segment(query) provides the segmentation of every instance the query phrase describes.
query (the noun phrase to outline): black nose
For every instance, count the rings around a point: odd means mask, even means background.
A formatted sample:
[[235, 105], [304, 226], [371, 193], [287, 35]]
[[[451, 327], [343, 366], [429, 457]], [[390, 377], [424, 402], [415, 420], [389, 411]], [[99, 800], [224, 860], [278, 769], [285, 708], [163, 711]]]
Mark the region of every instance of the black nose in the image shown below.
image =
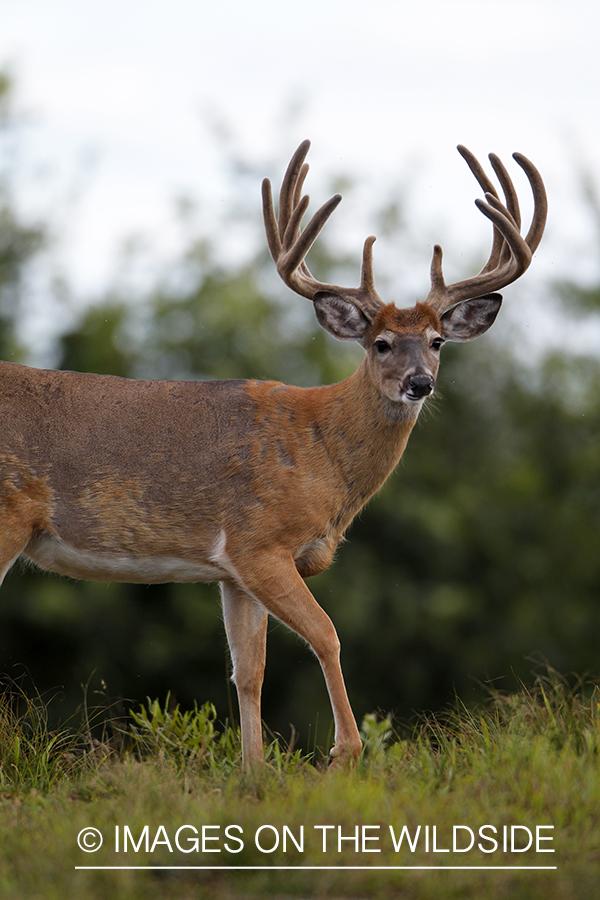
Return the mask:
[[422, 374], [409, 375], [408, 382], [407, 392], [413, 396], [418, 397], [424, 397], [428, 395], [432, 392], [434, 385], [434, 380], [430, 375]]

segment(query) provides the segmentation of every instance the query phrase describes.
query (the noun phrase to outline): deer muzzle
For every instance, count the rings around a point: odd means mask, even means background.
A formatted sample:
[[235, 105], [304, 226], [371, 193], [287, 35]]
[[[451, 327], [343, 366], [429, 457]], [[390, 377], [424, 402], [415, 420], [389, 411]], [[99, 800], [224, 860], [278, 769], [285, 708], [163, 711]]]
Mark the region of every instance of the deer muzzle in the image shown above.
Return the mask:
[[425, 374], [410, 374], [405, 381], [404, 391], [408, 399], [415, 401], [422, 399], [432, 393], [435, 385], [434, 379], [431, 375]]

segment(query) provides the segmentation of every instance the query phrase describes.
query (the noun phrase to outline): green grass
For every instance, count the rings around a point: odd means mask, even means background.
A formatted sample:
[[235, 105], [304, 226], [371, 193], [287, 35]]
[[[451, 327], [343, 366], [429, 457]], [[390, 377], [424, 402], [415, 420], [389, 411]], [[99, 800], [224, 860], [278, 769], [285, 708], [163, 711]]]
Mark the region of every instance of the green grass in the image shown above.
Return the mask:
[[[187, 712], [153, 701], [133, 713], [119, 740], [92, 740], [86, 719], [79, 732], [49, 730], [43, 699], [6, 694], [0, 709], [0, 897], [23, 900], [31, 898], [199, 898], [272, 897], [483, 898], [591, 900], [600, 894], [600, 690], [589, 684], [573, 686], [550, 671], [530, 692], [524, 688], [509, 696], [493, 695], [485, 708], [473, 712], [457, 704], [447, 715], [422, 722], [399, 737], [388, 720], [370, 716], [363, 721], [364, 755], [351, 773], [324, 771], [298, 752], [273, 742], [268, 746], [265, 770], [251, 777], [241, 774], [239, 738], [234, 729], [219, 726], [210, 703]], [[495, 825], [499, 847], [495, 852], [432, 852], [432, 827], [436, 826], [437, 849], [452, 848], [453, 826], [469, 826], [484, 848], [493, 846], [477, 833], [483, 825]], [[556, 849], [553, 853], [503, 851], [504, 826], [553, 827], [541, 833], [554, 839], [539, 846]], [[77, 866], [264, 866], [250, 871], [194, 870], [77, 870]], [[375, 866], [556, 866], [556, 870], [375, 870]], [[92, 826], [103, 832], [104, 844], [96, 853], [85, 853], [76, 844], [80, 830]], [[413, 840], [420, 824], [420, 838], [413, 853], [405, 841], [395, 853], [390, 827], [397, 838], [406, 825]], [[367, 866], [366, 870], [276, 870], [275, 866]], [[124, 850], [125, 825], [139, 849]], [[459, 830], [460, 847], [470, 832]], [[426, 825], [429, 829], [429, 852], [424, 843]], [[522, 828], [516, 832], [520, 841], [528, 835]], [[268, 853], [278, 835], [279, 848]], [[117, 827], [120, 850], [114, 851]], [[263, 852], [254, 844], [257, 831]]]

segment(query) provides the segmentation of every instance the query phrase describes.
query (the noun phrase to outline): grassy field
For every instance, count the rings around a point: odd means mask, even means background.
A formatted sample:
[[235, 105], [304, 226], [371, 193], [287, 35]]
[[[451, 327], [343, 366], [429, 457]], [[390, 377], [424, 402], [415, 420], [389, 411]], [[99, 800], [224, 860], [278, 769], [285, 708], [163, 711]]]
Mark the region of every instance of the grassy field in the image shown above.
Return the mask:
[[273, 742], [264, 772], [250, 777], [240, 773], [238, 734], [218, 725], [211, 705], [187, 712], [151, 702], [131, 717], [122, 740], [93, 741], [85, 724], [78, 733], [49, 731], [43, 702], [5, 693], [0, 711], [0, 896], [9, 900], [152, 898], [322, 897], [339, 898], [510, 898], [514, 900], [591, 900], [600, 895], [600, 690], [590, 685], [571, 686], [551, 672], [533, 690], [492, 697], [486, 707], [476, 712], [457, 707], [444, 718], [422, 722], [403, 738], [394, 733], [388, 720], [367, 717], [363, 724], [365, 756], [352, 772], [327, 771]]

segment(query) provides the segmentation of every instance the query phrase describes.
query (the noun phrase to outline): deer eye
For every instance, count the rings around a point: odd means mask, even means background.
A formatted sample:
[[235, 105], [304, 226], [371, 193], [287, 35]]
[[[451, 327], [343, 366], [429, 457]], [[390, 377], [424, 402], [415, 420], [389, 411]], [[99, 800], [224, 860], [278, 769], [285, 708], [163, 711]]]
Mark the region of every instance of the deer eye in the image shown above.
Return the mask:
[[383, 354], [391, 349], [389, 344], [383, 339], [379, 339], [374, 342], [374, 346], [379, 354]]
[[441, 337], [438, 337], [434, 338], [431, 344], [432, 349], [438, 351], [441, 347], [443, 340]]

